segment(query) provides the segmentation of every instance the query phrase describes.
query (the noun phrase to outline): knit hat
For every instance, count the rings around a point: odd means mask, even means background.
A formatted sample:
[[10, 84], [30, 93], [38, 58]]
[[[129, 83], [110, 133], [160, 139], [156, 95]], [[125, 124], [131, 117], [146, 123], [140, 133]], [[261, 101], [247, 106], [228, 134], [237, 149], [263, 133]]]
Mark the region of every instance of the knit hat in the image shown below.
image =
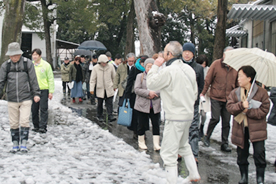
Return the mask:
[[6, 54], [6, 56], [7, 56], [22, 55], [23, 53], [23, 52], [20, 48], [20, 47], [19, 43], [15, 42], [13, 42], [8, 45], [8, 50]]
[[105, 63], [109, 62], [108, 58], [105, 54], [101, 54], [98, 59], [98, 63]]
[[152, 58], [147, 58], [144, 63], [144, 67], [146, 68], [146, 65], [150, 63], [154, 64], [154, 59]]
[[108, 53], [107, 51], [105, 55], [108, 57], [112, 57], [111, 53], [108, 51]]
[[186, 51], [187, 50], [192, 52], [194, 56], [195, 54], [195, 47], [193, 43], [185, 43], [183, 46], [183, 51]]
[[69, 60], [69, 58], [67, 57], [65, 57], [64, 60]]

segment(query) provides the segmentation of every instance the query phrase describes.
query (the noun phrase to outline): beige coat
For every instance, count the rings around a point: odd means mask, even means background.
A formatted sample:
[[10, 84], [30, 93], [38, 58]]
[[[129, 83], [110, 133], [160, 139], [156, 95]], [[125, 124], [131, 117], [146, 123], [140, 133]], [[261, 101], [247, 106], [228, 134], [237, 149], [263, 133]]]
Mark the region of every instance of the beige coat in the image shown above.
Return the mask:
[[121, 84], [126, 78], [128, 75], [127, 68], [128, 68], [127, 64], [124, 64], [122, 63], [118, 66], [117, 71], [115, 78], [113, 87], [114, 89], [118, 89], [119, 90], [118, 93], [120, 97], [122, 97], [124, 92], [124, 89]]
[[95, 65], [92, 71], [92, 73], [90, 79], [90, 91], [94, 91], [95, 84], [96, 86], [96, 93], [97, 97], [102, 98], [104, 98], [105, 94], [104, 92], [106, 91], [106, 93], [107, 97], [111, 97], [114, 96], [113, 82], [115, 77], [115, 70], [113, 64], [108, 63], [105, 67], [103, 67], [99, 64]]
[[148, 99], [150, 90], [147, 89], [146, 82], [147, 74], [144, 72], [137, 75], [134, 87], [134, 90], [136, 94], [136, 98], [134, 108], [136, 110], [145, 113], [150, 113], [150, 108], [151, 102], [152, 100], [152, 103], [154, 114], [159, 113], [161, 110], [161, 103], [160, 94], [159, 92], [155, 93], [159, 96], [151, 100], [149, 98]]
[[62, 81], [67, 82], [71, 81], [70, 80], [70, 75], [69, 77], [70, 73], [70, 67], [73, 66], [69, 63], [67, 66], [63, 63], [61, 66], [61, 75]]

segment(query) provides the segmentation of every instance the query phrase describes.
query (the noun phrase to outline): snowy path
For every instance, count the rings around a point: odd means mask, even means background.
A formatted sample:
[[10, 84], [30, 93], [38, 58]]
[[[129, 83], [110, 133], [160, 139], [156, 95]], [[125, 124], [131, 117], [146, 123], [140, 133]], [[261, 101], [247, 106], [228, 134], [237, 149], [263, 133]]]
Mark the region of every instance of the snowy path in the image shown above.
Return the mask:
[[[60, 79], [55, 79], [56, 89], [53, 100], [49, 103], [49, 125], [47, 134], [41, 134], [30, 131], [30, 136], [28, 144], [30, 151], [26, 154], [19, 153], [15, 154], [8, 153], [12, 145], [8, 122], [7, 105], [7, 101], [0, 101], [0, 120], [1, 124], [0, 131], [0, 138], [1, 142], [0, 151], [0, 183], [16, 184], [23, 183], [29, 184], [54, 183], [59, 183], [63, 184], [70, 183], [150, 183], [165, 183], [165, 171], [159, 165], [152, 162], [147, 154], [139, 152], [120, 139], [114, 136], [107, 131], [102, 129], [87, 119], [80, 117], [75, 114], [68, 108], [60, 104], [62, 97], [61, 83]], [[179, 184], [184, 179], [179, 177]]]

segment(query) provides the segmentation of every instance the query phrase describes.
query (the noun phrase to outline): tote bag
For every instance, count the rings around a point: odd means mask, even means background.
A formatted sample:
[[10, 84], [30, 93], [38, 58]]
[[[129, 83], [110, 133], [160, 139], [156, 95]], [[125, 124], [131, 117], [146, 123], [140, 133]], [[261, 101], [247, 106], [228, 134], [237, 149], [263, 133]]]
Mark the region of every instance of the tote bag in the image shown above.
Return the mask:
[[133, 110], [130, 106], [129, 99], [127, 99], [128, 107], [124, 106], [126, 105], [126, 99], [124, 99], [123, 104], [123, 106], [119, 108], [119, 116], [117, 122], [120, 126], [121, 125], [129, 127], [131, 125], [132, 115]]

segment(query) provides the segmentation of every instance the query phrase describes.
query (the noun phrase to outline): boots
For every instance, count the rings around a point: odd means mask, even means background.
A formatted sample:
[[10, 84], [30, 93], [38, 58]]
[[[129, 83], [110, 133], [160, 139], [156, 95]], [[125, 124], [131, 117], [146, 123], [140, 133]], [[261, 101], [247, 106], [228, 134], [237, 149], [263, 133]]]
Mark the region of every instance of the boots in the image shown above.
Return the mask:
[[240, 172], [241, 176], [241, 181], [240, 179], [239, 184], [248, 184], [248, 165], [239, 165]]
[[27, 142], [29, 133], [29, 127], [21, 127], [21, 142], [20, 151], [23, 152], [28, 152], [27, 146]]
[[13, 146], [12, 150], [9, 152], [13, 153], [17, 153], [15, 152], [19, 151], [19, 143], [20, 137], [19, 132], [19, 128], [17, 129], [10, 129], [11, 133], [11, 135]]
[[147, 149], [147, 147], [145, 143], [145, 136], [143, 135], [140, 136], [139, 134], [138, 139], [138, 144], [140, 149], [148, 150]]
[[153, 139], [154, 149], [155, 151], [159, 151], [161, 148], [159, 144], [160, 140], [160, 136], [158, 135], [153, 135]]
[[257, 184], [264, 184], [264, 177], [265, 171], [265, 167], [259, 167], [257, 166], [256, 170], [256, 174]]
[[165, 167], [166, 175], [166, 184], [175, 184], [177, 183], [178, 173], [177, 166], [173, 166], [175, 167]]
[[199, 181], [201, 179], [199, 174], [198, 171], [198, 170], [195, 159], [193, 154], [192, 154], [188, 156], [186, 156], [184, 157], [185, 163], [187, 168], [189, 172], [189, 176], [184, 179], [185, 182], [183, 183], [195, 182]]

